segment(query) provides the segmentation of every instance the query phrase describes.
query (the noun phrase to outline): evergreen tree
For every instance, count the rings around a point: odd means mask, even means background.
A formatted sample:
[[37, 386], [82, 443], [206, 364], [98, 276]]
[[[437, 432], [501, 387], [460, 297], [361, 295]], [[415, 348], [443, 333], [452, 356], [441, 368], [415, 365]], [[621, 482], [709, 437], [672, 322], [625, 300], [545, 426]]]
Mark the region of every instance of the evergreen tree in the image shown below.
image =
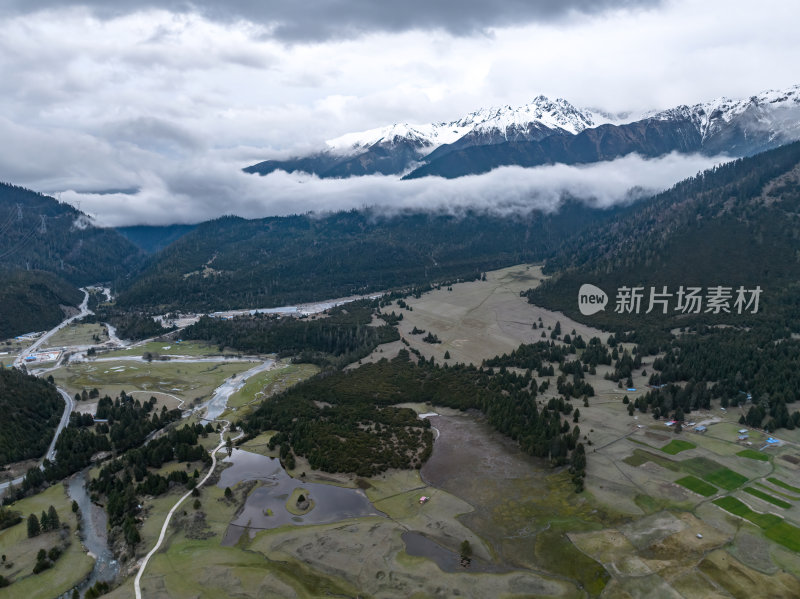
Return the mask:
[[39, 520], [35, 514], [30, 514], [27, 521], [27, 527], [28, 537], [31, 538], [39, 535], [41, 531]]
[[53, 530], [57, 529], [60, 525], [60, 520], [58, 515], [53, 505], [50, 505], [48, 509], [48, 516], [50, 524], [50, 528]]

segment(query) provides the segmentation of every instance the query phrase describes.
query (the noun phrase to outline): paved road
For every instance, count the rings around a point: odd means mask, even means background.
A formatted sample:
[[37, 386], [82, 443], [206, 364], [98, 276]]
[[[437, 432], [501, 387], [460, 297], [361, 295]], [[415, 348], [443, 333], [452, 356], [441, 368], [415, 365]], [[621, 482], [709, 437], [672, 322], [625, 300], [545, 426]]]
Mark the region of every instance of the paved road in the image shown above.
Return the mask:
[[80, 289], [84, 292], [84, 298], [79, 307], [80, 312], [77, 314], [64, 320], [58, 325], [44, 334], [33, 343], [24, 351], [19, 354], [15, 360], [13, 365], [18, 368], [22, 365], [25, 356], [34, 352], [56, 333], [74, 321], [82, 318], [92, 313], [88, 308], [89, 292], [84, 288]]
[[[142, 599], [142, 594], [140, 585], [140, 581], [146, 567], [150, 559], [158, 550], [163, 542], [167, 532], [169, 523], [176, 509], [192, 494], [191, 490], [185, 493], [173, 506], [166, 517], [161, 529], [159, 537], [155, 545], [143, 559], [140, 565], [136, 576], [134, 582], [135, 593], [136, 599]], [[225, 424], [224, 428], [220, 431], [220, 443], [211, 451], [212, 463], [210, 468], [205, 477], [201, 480], [197, 486], [198, 489], [205, 484], [215, 471], [217, 460], [217, 454], [225, 447], [226, 443], [224, 436], [229, 429], [230, 423], [226, 420], [222, 420]], [[244, 433], [240, 432], [235, 439], [241, 437]]]
[[[34, 352], [43, 344], [57, 332], [74, 321], [82, 318], [92, 312], [88, 308], [89, 292], [85, 289], [81, 289], [84, 293], [84, 298], [79, 307], [79, 313], [62, 321], [60, 324], [44, 334], [27, 348], [25, 351], [20, 353], [15, 360], [13, 365], [18, 368], [23, 364], [24, 356]], [[52, 461], [55, 457], [55, 443], [62, 430], [68, 425], [70, 416], [74, 408], [74, 402], [72, 397], [64, 390], [58, 387], [58, 391], [62, 396], [65, 402], [65, 408], [48, 450], [43, 459], [47, 459]], [[19, 477], [10, 481], [0, 483], [0, 492], [4, 491], [11, 485], [17, 485], [21, 483], [24, 477]], [[39, 467], [43, 469], [43, 460]]]

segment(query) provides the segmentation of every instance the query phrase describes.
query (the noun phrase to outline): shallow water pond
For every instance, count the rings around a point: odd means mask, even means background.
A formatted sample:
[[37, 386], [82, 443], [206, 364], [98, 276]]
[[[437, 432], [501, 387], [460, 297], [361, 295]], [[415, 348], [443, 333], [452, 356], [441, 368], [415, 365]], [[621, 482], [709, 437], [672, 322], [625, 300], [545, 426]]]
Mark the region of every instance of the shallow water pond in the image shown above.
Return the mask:
[[[375, 508], [362, 490], [317, 483], [309, 483], [290, 477], [276, 459], [241, 450], [236, 448], [231, 456], [222, 461], [233, 465], [221, 472], [218, 488], [232, 487], [238, 483], [254, 480], [260, 481], [264, 484], [250, 493], [242, 510], [229, 524], [222, 545], [234, 545], [245, 531], [250, 531], [251, 538], [259, 530], [272, 529], [286, 524], [299, 525], [332, 523], [350, 518], [385, 515]], [[292, 515], [286, 508], [287, 500], [295, 488], [302, 488], [313, 503], [312, 509], [301, 516]]]

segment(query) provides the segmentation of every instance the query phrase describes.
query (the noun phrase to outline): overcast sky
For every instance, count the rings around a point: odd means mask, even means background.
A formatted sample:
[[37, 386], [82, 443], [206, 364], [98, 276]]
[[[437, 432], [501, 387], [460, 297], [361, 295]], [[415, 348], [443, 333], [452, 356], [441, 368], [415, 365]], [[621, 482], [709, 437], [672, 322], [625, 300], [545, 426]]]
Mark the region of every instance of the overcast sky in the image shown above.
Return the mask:
[[[454, 119], [482, 106], [524, 104], [539, 94], [564, 98], [577, 106], [617, 111], [662, 108], [725, 96], [741, 97], [798, 83], [800, 3], [766, 0], [755, 3], [733, 0], [493, 0], [408, 0], [404, 3], [361, 0], [266, 1], [262, 0], [196, 1], [94, 0], [0, 0], [0, 179], [77, 201], [103, 224], [191, 222], [228, 213], [257, 216], [385, 203], [387, 198], [411, 205], [430, 192], [390, 178], [373, 177], [360, 182], [325, 182], [306, 177], [250, 177], [239, 169], [262, 159], [305, 151], [341, 134], [397, 122], [420, 123]], [[532, 173], [512, 168], [504, 177], [474, 178], [472, 188], [491, 189], [502, 181], [513, 197], [544, 197], [597, 180], [634, 164], [625, 160], [586, 169], [543, 168]], [[598, 190], [604, 202], [627, 197], [623, 183], [655, 188], [671, 184], [663, 176], [684, 177], [709, 163], [706, 159], [673, 157], [661, 162], [666, 170], [620, 174], [616, 191]], [[446, 206], [478, 201], [461, 183], [430, 182]], [[95, 194], [91, 191], [139, 189], [138, 193]]]

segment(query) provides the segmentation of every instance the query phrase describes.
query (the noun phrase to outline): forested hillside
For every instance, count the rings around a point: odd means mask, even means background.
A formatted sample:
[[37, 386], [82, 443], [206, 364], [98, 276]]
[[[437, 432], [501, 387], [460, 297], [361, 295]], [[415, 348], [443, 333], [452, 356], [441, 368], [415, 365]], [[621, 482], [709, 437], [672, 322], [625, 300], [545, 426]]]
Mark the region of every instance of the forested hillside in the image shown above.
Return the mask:
[[144, 225], [121, 227], [115, 229], [143, 251], [147, 253], [154, 253], [166, 247], [187, 233], [194, 229], [196, 225], [178, 225], [156, 226], [148, 226]]
[[12, 368], [0, 368], [0, 414], [2, 414], [2, 426], [0, 426], [0, 467], [16, 461], [42, 457], [48, 448], [64, 408], [64, 401], [54, 386], [47, 381], [24, 373]]
[[580, 203], [567, 203], [558, 213], [503, 217], [474, 212], [458, 215], [416, 213], [390, 216], [367, 210], [336, 213], [320, 217], [312, 215], [247, 220], [230, 216], [204, 223], [152, 258], [143, 275], [122, 289], [117, 305], [164, 311], [184, 309], [205, 310], [282, 305], [350, 295], [440, 280], [477, 277], [486, 270], [543, 258], [551, 252], [565, 235], [574, 234], [593, 222], [613, 217], [614, 211], [595, 210]]
[[[797, 361], [800, 354], [800, 229], [800, 142], [730, 163], [680, 183], [666, 192], [629, 208], [614, 222], [588, 229], [564, 244], [559, 252], [547, 261], [546, 270], [555, 276], [548, 284], [528, 292], [530, 302], [563, 311], [578, 320], [618, 331], [618, 338], [638, 342], [640, 354], [664, 352], [664, 356], [654, 361], [650, 381], [655, 386], [678, 382], [695, 382], [692, 404], [705, 397], [719, 399], [723, 405], [748, 404], [742, 423], [771, 430], [799, 426], [800, 416], [793, 407], [797, 397]], [[585, 317], [578, 310], [578, 289], [587, 282], [596, 285], [609, 296], [605, 310]], [[652, 390], [636, 407], [662, 414], [674, 404], [674, 388]], [[641, 288], [638, 311], [628, 299], [631, 288]], [[696, 303], [687, 300], [690, 287], [698, 288]], [[650, 296], [657, 300], [650, 311]]]
[[62, 278], [78, 286], [112, 280], [126, 274], [137, 265], [141, 255], [139, 249], [113, 229], [99, 228], [93, 225], [86, 215], [66, 204], [62, 204], [50, 197], [19, 187], [0, 183], [0, 259], [6, 269], [36, 269], [56, 273]]
[[[545, 272], [556, 275], [553, 281], [530, 293], [531, 302], [556, 308], [578, 318], [578, 290], [583, 283], [595, 284], [609, 294], [609, 304], [604, 311], [583, 320], [619, 330], [646, 324], [668, 327], [695, 322], [734, 322], [730, 313], [706, 313], [705, 308], [696, 316], [669, 308], [666, 318], [659, 304], [654, 314], [646, 315], [650, 286], [676, 293], [680, 287], [699, 286], [705, 291], [712, 286], [731, 286], [734, 299], [739, 285], [751, 290], [759, 285], [762, 289], [757, 315], [750, 310], [737, 315], [736, 324], [778, 321], [787, 318], [797, 321], [796, 284], [800, 276], [800, 142], [755, 156], [731, 162], [680, 183], [664, 193], [631, 206], [612, 222], [590, 227], [572, 238], [566, 238], [558, 252], [546, 262]], [[623, 286], [643, 286], [645, 293], [640, 314], [614, 314], [616, 290]]]
[[52, 273], [25, 270], [7, 271], [0, 270], [0, 279], [3, 283], [0, 287], [0, 340], [30, 332], [51, 329], [65, 318], [65, 313], [60, 306], [77, 306], [84, 295], [76, 288]]

